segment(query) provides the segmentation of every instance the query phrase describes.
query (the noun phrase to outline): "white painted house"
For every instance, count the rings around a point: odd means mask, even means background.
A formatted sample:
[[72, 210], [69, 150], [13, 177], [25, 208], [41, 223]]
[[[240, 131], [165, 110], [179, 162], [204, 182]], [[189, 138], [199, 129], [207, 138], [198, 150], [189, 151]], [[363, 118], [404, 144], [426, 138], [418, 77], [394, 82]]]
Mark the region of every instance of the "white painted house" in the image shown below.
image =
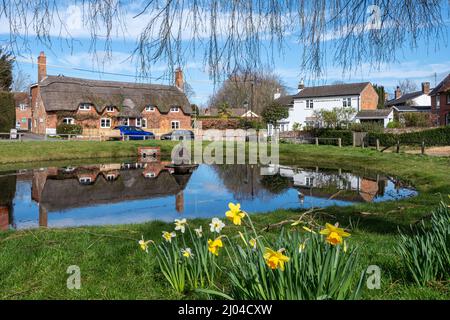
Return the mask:
[[431, 90], [429, 81], [422, 83], [422, 90], [414, 92], [403, 94], [400, 88], [398, 86], [395, 92], [395, 98], [392, 100], [386, 102], [384, 106], [393, 108], [397, 114], [416, 112], [431, 112], [431, 98], [430, 94]]
[[[320, 126], [314, 114], [314, 110], [332, 110], [335, 108], [352, 107], [357, 113], [364, 110], [376, 110], [378, 102], [378, 95], [370, 82], [361, 83], [342, 84], [312, 87], [306, 87], [301, 83], [297, 94], [295, 95], [281, 97], [280, 93], [275, 94], [275, 101], [289, 108], [289, 117], [278, 122], [278, 128], [281, 132], [292, 131], [295, 123], [301, 124], [301, 128], [316, 126]], [[269, 124], [268, 129], [270, 136], [273, 132], [274, 126]]]

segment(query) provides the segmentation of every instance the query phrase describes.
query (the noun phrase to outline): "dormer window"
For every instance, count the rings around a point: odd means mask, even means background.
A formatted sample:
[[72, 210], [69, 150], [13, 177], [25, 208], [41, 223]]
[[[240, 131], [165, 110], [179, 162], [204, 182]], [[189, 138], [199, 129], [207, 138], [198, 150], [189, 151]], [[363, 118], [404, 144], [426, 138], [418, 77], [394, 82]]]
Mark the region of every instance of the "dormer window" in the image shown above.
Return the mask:
[[82, 103], [84, 104], [80, 104], [79, 109], [81, 111], [90, 111], [91, 109], [91, 105], [86, 103]]
[[156, 110], [157, 109], [153, 106], [147, 106], [145, 109], [146, 112], [155, 112]]
[[19, 105], [20, 111], [26, 111], [26, 110], [28, 106], [25, 104], [21, 104]]
[[113, 106], [110, 106], [106, 107], [106, 112], [111, 113], [112, 113], [116, 110], [115, 109]]
[[179, 107], [172, 107], [170, 110], [170, 112], [179, 112]]
[[79, 179], [79, 183], [83, 185], [88, 185], [92, 184], [92, 178], [88, 177], [80, 177]]

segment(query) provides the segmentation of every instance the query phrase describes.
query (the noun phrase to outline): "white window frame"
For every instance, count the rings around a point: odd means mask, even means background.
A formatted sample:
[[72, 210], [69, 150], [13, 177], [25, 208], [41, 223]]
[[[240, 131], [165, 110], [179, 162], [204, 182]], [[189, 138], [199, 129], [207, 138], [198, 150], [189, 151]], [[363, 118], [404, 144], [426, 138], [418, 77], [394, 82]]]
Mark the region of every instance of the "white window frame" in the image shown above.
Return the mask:
[[136, 127], [141, 128], [142, 126], [142, 118], [136, 118], [135, 125]]
[[447, 105], [450, 105], [450, 93], [448, 93], [447, 96]]
[[70, 117], [64, 117], [62, 123], [65, 124], [70, 125], [74, 125], [75, 123], [75, 119]]
[[147, 128], [147, 123], [148, 125], [147, 120], [146, 118], [142, 118], [142, 128]]
[[90, 104], [86, 103], [82, 103], [81, 105], [80, 103], [79, 110], [82, 111], [90, 111], [92, 106]]
[[129, 126], [130, 120], [129, 118], [123, 118], [122, 120], [121, 118], [121, 122], [120, 120], [122, 126]]
[[145, 173], [145, 178], [152, 179], [152, 178], [156, 178], [156, 173], [154, 172], [149, 172]]
[[305, 177], [305, 185], [311, 187], [314, 185], [314, 177]]
[[306, 102], [306, 109], [312, 109], [310, 110], [314, 109], [314, 100], [310, 99], [307, 99]]
[[117, 176], [113, 174], [107, 174], [106, 176], [106, 180], [111, 182], [116, 180]]
[[436, 108], [440, 108], [440, 94], [437, 94], [436, 97]]
[[19, 107], [20, 111], [26, 111], [26, 110], [28, 107], [28, 105], [24, 104], [20, 104]]
[[91, 184], [92, 182], [92, 178], [88, 177], [81, 177], [83, 178], [79, 178], [79, 183], [84, 184]]
[[[174, 120], [172, 121], [171, 122], [171, 126], [172, 130], [179, 130], [181, 127], [180, 121]], [[174, 126], [175, 123], [175, 128]]]
[[350, 98], [343, 98], [343, 106], [344, 108], [348, 107], [352, 107], [352, 99]]
[[178, 107], [171, 107], [170, 110], [171, 113], [178, 113], [180, 110], [180, 108]]
[[[111, 128], [112, 123], [111, 118], [101, 118], [100, 121], [100, 128], [103, 129], [107, 129]], [[105, 125], [103, 125], [103, 123], [105, 120]], [[109, 123], [109, 125], [106, 124]]]
[[155, 112], [156, 110], [157, 109], [153, 106], [146, 106], [145, 111], [148, 112]]
[[107, 114], [108, 113], [112, 113], [115, 112], [115, 107], [113, 106], [107, 106], [106, 109]]

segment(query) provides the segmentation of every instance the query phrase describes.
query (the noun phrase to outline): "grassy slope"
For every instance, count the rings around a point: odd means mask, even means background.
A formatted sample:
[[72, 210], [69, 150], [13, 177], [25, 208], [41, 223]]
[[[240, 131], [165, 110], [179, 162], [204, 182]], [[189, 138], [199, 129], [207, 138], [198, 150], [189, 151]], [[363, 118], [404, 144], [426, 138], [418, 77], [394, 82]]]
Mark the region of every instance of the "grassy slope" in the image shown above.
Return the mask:
[[[149, 259], [138, 250], [136, 242], [143, 234], [146, 239], [159, 239], [162, 230], [173, 228], [159, 221], [140, 225], [53, 230], [33, 230], [0, 234], [0, 298], [14, 299], [23, 298], [75, 298], [90, 298], [159, 299], [182, 298], [173, 293], [166, 284], [153, 259]], [[326, 213], [331, 214], [344, 226], [353, 225], [351, 245], [359, 245], [361, 252], [360, 270], [374, 264], [382, 268], [382, 290], [365, 291], [364, 298], [401, 299], [450, 299], [449, 288], [441, 284], [434, 284], [424, 288], [418, 288], [405, 278], [401, 262], [393, 250], [396, 242], [397, 227], [404, 228], [429, 212], [445, 194], [450, 193], [450, 160], [446, 158], [435, 158], [405, 155], [381, 154], [374, 151], [354, 149], [339, 149], [334, 147], [292, 146], [281, 145], [282, 162], [286, 163], [341, 167], [345, 169], [355, 168], [360, 171], [377, 169], [405, 179], [414, 184], [421, 193], [417, 198], [382, 204], [361, 204], [348, 208], [327, 208]], [[259, 227], [298, 215], [298, 210], [280, 210], [263, 215], [256, 215], [255, 220]], [[82, 278], [82, 291], [70, 291], [66, 289], [67, 267], [74, 264], [81, 266]], [[118, 146], [121, 157], [134, 154], [137, 143], [130, 142]], [[107, 145], [81, 147], [106, 150], [111, 146]], [[195, 221], [196, 226], [201, 223], [206, 227], [206, 221]], [[170, 148], [170, 144], [163, 144], [164, 149]], [[44, 146], [53, 149], [58, 146]]]

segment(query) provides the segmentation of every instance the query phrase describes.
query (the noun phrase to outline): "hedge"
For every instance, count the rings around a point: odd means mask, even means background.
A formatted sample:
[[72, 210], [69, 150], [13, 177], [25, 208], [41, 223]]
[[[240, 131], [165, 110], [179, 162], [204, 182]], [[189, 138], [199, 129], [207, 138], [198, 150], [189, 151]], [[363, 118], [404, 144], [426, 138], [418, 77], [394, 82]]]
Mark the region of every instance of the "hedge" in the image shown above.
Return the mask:
[[16, 117], [15, 108], [15, 103], [13, 94], [5, 91], [0, 91], [0, 132], [5, 133], [9, 133], [11, 129], [15, 128]]
[[[348, 130], [328, 129], [323, 128], [325, 129], [311, 129], [310, 132], [313, 137], [322, 138], [336, 138], [334, 139], [341, 138], [342, 140], [342, 145], [344, 146], [348, 146], [353, 145], [353, 136], [352, 131]], [[318, 140], [320, 144], [329, 144], [336, 145], [338, 144], [337, 140], [322, 141]]]
[[79, 125], [61, 124], [57, 126], [57, 134], [72, 134], [77, 135], [82, 134], [83, 128]]
[[369, 133], [367, 137], [369, 144], [372, 145], [375, 143], [376, 139], [379, 139], [381, 145], [386, 146], [391, 146], [395, 145], [400, 140], [400, 144], [407, 145], [420, 145], [424, 141], [427, 146], [450, 146], [450, 126], [446, 126], [448, 127], [443, 127], [424, 131], [408, 133], [399, 134], [385, 133]]

